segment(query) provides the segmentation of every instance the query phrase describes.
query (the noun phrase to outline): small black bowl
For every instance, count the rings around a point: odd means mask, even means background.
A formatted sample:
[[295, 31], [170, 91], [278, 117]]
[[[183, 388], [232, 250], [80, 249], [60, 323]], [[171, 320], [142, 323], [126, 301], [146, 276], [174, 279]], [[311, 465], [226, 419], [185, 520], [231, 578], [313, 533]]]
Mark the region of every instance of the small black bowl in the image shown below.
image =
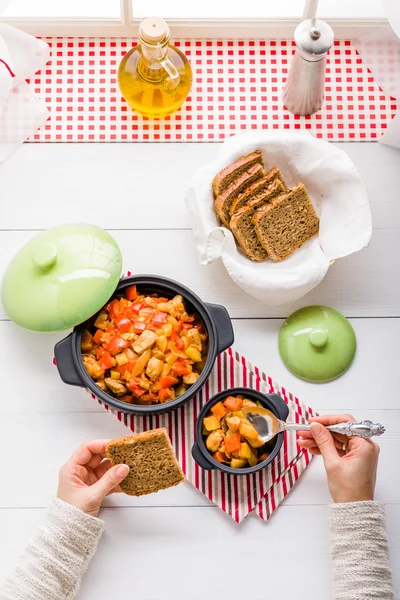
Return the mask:
[[137, 275], [122, 278], [111, 299], [124, 296], [126, 288], [132, 285], [136, 285], [141, 293], [149, 294], [156, 293], [164, 297], [172, 298], [177, 294], [182, 295], [188, 312], [197, 314], [204, 326], [208, 337], [208, 349], [206, 362], [198, 380], [182, 395], [168, 402], [142, 406], [124, 402], [108, 394], [99, 388], [86, 371], [82, 360], [81, 339], [83, 331], [87, 328], [91, 330], [95, 317], [76, 327], [71, 334], [56, 344], [55, 349], [56, 364], [61, 378], [66, 384], [88, 388], [91, 392], [103, 402], [121, 412], [145, 416], [165, 413], [177, 408], [193, 397], [202, 387], [210, 375], [218, 355], [234, 343], [234, 333], [229, 315], [225, 307], [204, 302], [189, 289], [177, 282], [160, 276], [150, 275]]
[[288, 407], [282, 398], [277, 394], [264, 394], [251, 388], [237, 387], [219, 393], [213, 396], [202, 408], [198, 416], [196, 427], [196, 440], [192, 448], [192, 455], [195, 461], [203, 468], [207, 470], [211, 470], [218, 469], [226, 473], [234, 475], [245, 475], [254, 473], [263, 469], [274, 460], [281, 448], [283, 441], [284, 434], [280, 433], [270, 442], [271, 452], [267, 459], [253, 467], [234, 469], [226, 465], [215, 460], [207, 448], [202, 433], [203, 419], [209, 412], [212, 406], [230, 396], [244, 395], [247, 398], [254, 401], [259, 401], [263, 406], [269, 410], [279, 419], [283, 421], [287, 419], [289, 412]]

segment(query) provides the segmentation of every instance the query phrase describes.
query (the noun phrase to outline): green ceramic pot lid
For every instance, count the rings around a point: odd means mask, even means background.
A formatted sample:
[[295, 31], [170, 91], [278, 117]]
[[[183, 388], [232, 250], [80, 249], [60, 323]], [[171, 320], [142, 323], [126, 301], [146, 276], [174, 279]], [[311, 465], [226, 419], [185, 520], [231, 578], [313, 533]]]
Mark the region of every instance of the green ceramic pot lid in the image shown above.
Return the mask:
[[69, 328], [85, 321], [98, 311], [108, 300], [118, 285], [122, 267], [122, 259], [120, 250], [115, 240], [105, 231], [95, 226], [84, 224], [68, 224], [54, 227], [37, 235], [26, 244], [11, 261], [5, 273], [2, 284], [2, 300], [4, 308], [10, 319], [25, 329], [43, 332], [57, 331]]
[[317, 382], [328, 382], [342, 375], [350, 366], [354, 358], [356, 350], [356, 338], [354, 330], [348, 320], [339, 312], [331, 308], [323, 306], [310, 306], [301, 309], [290, 315], [281, 328], [279, 335], [279, 351], [283, 361], [289, 370], [299, 377], [308, 381]]

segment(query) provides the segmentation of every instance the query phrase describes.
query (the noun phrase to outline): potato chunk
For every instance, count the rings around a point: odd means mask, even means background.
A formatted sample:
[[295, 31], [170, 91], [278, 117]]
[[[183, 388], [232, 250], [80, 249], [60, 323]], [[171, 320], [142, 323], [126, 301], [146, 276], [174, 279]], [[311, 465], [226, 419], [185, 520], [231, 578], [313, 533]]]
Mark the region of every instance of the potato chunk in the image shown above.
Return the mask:
[[166, 336], [162, 334], [156, 339], [155, 343], [157, 347], [161, 352], [165, 353], [165, 352], [167, 348], [168, 340]]
[[102, 390], [106, 392], [107, 392], [107, 387], [104, 380], [100, 380], [95, 382], [95, 384]]
[[232, 458], [230, 466], [233, 468], [242, 468], [246, 466], [247, 464], [247, 460], [239, 458]]
[[250, 445], [254, 448], [259, 448], [263, 446], [264, 446], [265, 442], [263, 441], [261, 437], [258, 436], [256, 439], [248, 439]]
[[254, 407], [258, 405], [254, 402], [250, 400], [245, 398], [244, 400], [243, 398], [243, 408], [246, 407]]
[[255, 428], [251, 425], [247, 423], [242, 421], [240, 424], [239, 429], [240, 435], [250, 440], [254, 440], [258, 438], [259, 437], [257, 432]]
[[193, 362], [201, 362], [202, 360], [201, 354], [199, 350], [198, 349], [191, 346], [189, 346], [185, 351], [185, 352], [189, 359], [193, 360]]
[[99, 329], [106, 330], [109, 325], [109, 321], [107, 312], [105, 311], [101, 311], [97, 317], [95, 321], [94, 326]]
[[88, 353], [92, 351], [93, 349], [92, 335], [91, 334], [88, 330], [85, 330], [82, 335], [81, 342], [81, 349], [83, 353]]
[[207, 431], [210, 432], [214, 430], [216, 430], [220, 428], [220, 422], [218, 418], [213, 415], [210, 416], [203, 419], [203, 424]]
[[246, 442], [242, 442], [241, 447], [241, 448], [239, 451], [239, 457], [245, 459], [249, 459], [253, 453], [253, 452], [248, 443]]

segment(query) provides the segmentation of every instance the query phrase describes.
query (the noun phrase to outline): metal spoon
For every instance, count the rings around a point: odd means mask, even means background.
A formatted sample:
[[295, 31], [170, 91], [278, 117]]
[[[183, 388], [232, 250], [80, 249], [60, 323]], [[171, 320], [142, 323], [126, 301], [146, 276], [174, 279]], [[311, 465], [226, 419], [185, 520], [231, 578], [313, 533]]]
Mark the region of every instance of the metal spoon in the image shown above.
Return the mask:
[[[280, 420], [270, 411], [263, 407], [255, 406], [257, 407], [245, 407], [240, 410], [253, 426], [265, 444], [279, 433], [285, 431], [296, 431], [301, 430], [306, 431], [310, 430], [310, 424], [288, 423]], [[385, 428], [379, 423], [374, 423], [368, 420], [358, 422], [346, 422], [326, 427], [329, 431], [349, 436], [358, 436], [366, 439], [375, 436], [380, 436], [385, 432]]]

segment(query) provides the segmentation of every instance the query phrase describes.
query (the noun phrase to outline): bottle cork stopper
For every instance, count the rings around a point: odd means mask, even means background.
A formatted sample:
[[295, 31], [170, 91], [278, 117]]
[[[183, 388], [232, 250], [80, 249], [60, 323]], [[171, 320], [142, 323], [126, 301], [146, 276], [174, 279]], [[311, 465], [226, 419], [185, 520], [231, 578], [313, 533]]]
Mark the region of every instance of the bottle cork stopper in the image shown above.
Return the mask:
[[158, 17], [145, 17], [140, 24], [139, 34], [142, 39], [149, 44], [162, 42], [169, 34], [169, 29], [167, 24], [162, 18]]

